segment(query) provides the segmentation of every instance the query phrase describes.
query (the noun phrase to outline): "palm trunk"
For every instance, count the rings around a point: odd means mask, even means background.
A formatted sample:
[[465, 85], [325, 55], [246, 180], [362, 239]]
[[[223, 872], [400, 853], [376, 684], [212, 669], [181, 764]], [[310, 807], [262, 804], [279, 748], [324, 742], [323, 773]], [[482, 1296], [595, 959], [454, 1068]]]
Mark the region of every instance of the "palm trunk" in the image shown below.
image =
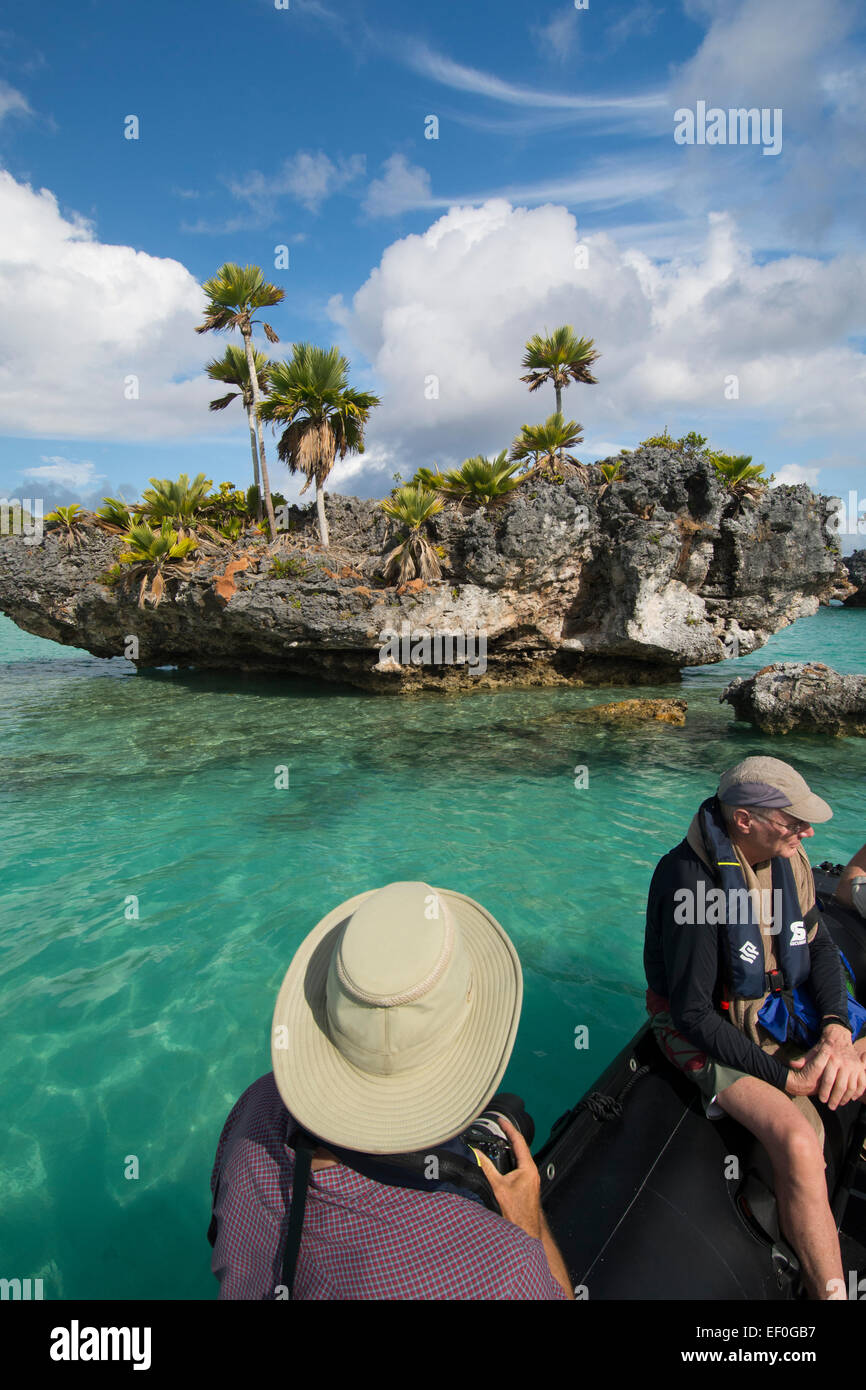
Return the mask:
[[[557, 414], [562, 415], [561, 387], [559, 384], [555, 382], [556, 402], [556, 406]], [[558, 454], [559, 459], [561, 462], [562, 452], [562, 448], [560, 447]]]
[[258, 500], [257, 505], [257, 519], [260, 523], [262, 518], [261, 499], [261, 493], [256, 436], [256, 427], [254, 421], [254, 410], [251, 396], [247, 407], [253, 465], [254, 483], [256, 487]]
[[329, 549], [329, 535], [324, 503], [324, 492], [317, 482], [316, 487], [316, 503], [321, 542], [325, 549]]
[[[260, 456], [263, 461], [265, 458], [265, 447], [263, 433], [263, 428], [261, 419], [257, 417], [256, 421], [257, 427]], [[257, 506], [259, 523], [262, 519], [262, 503], [261, 490], [260, 488]]]
[[[252, 337], [250, 325], [246, 322], [241, 328], [244, 340], [250, 380], [253, 396], [255, 414], [258, 420], [259, 393], [257, 376], [252, 346]], [[272, 543], [276, 542], [277, 536], [276, 524], [271, 496], [263, 444], [260, 451], [262, 487], [266, 507]]]

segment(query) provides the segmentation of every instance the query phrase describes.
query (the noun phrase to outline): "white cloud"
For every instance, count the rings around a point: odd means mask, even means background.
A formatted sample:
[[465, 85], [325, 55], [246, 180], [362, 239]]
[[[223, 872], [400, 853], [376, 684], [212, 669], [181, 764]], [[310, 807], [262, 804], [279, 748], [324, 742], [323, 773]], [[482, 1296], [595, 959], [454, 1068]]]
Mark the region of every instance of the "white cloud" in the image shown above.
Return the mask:
[[[180, 262], [99, 242], [90, 223], [75, 214], [62, 215], [53, 193], [18, 183], [8, 172], [0, 171], [0, 299], [5, 307], [0, 322], [0, 431], [36, 437], [150, 439], [226, 433], [232, 422], [215, 425], [207, 407], [213, 388], [201, 369], [218, 344], [192, 331], [202, 318], [205, 299], [196, 280]], [[138, 399], [126, 399], [128, 377], [138, 378]]]
[[418, 166], [410, 166], [403, 155], [394, 155], [386, 163], [386, 177], [371, 184], [364, 207], [373, 216], [391, 215], [409, 209], [435, 211], [466, 204], [479, 205], [496, 201], [503, 201], [524, 206], [552, 202], [579, 204], [584, 211], [620, 207], [665, 195], [677, 181], [676, 168], [658, 166], [647, 160], [627, 165], [609, 160], [600, 161], [587, 172], [531, 185], [511, 186], [495, 191], [475, 191], [458, 196], [431, 193], [429, 175]]
[[810, 0], [730, 0], [708, 11], [713, 20], [695, 55], [678, 69], [671, 88], [678, 104], [690, 105], [702, 97], [709, 105], [786, 107], [800, 111], [815, 103], [826, 58], [846, 36], [856, 17], [849, 0], [825, 0], [819, 5]]
[[385, 161], [383, 178], [372, 181], [362, 205], [365, 212], [374, 217], [394, 215], [410, 209], [429, 205], [431, 198], [431, 182], [429, 173], [422, 167], [410, 164], [404, 155], [397, 153]]
[[265, 219], [271, 219], [275, 214], [277, 199], [288, 196], [315, 213], [326, 199], [364, 175], [366, 168], [365, 156], [358, 154], [332, 161], [322, 150], [315, 153], [300, 152], [285, 160], [281, 168], [276, 174], [268, 176], [256, 171], [230, 184], [231, 190], [235, 196], [248, 202]]
[[605, 35], [611, 48], [617, 47], [629, 40], [633, 36], [648, 36], [654, 29], [664, 10], [653, 0], [640, 0], [637, 4], [607, 28]]
[[774, 480], [770, 486], [806, 484], [813, 488], [817, 488], [820, 467], [811, 467], [794, 464], [788, 464], [775, 471]]
[[10, 114], [33, 115], [32, 110], [27, 100], [22, 93], [4, 81], [0, 79], [0, 122]]
[[578, 24], [580, 16], [573, 4], [569, 3], [569, 7], [558, 10], [545, 24], [531, 26], [531, 31], [537, 46], [545, 56], [552, 56], [561, 62], [572, 56], [578, 47]]
[[42, 455], [42, 466], [34, 466], [23, 469], [24, 477], [75, 489], [79, 491], [96, 487], [97, 483], [104, 481], [105, 475], [97, 472], [91, 460], [72, 460], [59, 455], [49, 456]]
[[[575, 268], [576, 219], [561, 205], [526, 209], [496, 199], [479, 207], [455, 207], [423, 233], [394, 241], [350, 304], [332, 300], [330, 311], [348, 341], [372, 363], [383, 404], [372, 416], [367, 434], [384, 467], [398, 466], [405, 474], [434, 459], [444, 467], [476, 452], [492, 453], [509, 443], [522, 423], [541, 419], [553, 409], [553, 389], [529, 395], [519, 380], [524, 344], [532, 334], [568, 322], [599, 349], [598, 386], [572, 386], [563, 399], [569, 416], [583, 422], [588, 441], [634, 440], [663, 426], [699, 429], [720, 446], [752, 453], [751, 440], [771, 438], [788, 455], [812, 436], [811, 457], [829, 445], [854, 451], [866, 427], [866, 358], [845, 343], [859, 329], [866, 306], [866, 256], [840, 256], [830, 261], [793, 255], [758, 264], [729, 214], [710, 217], [699, 250], [660, 265], [641, 252], [621, 249], [605, 234], [588, 235], [589, 266]], [[739, 400], [725, 400], [726, 377], [738, 376]]]
[[575, 93], [548, 92], [511, 83], [478, 69], [457, 63], [424, 44], [415, 42], [407, 49], [406, 60], [414, 70], [450, 88], [493, 99], [511, 105], [541, 108], [557, 108], [590, 114], [613, 111], [632, 111], [638, 113], [666, 104], [663, 95], [651, 92], [624, 97], [604, 94], [587, 95]]
[[[683, 173], [688, 177], [694, 207], [737, 206], [742, 200], [742, 177], [763, 182], [765, 197], [753, 196], [748, 225], [765, 245], [813, 246], [836, 225], [861, 227], [866, 200], [862, 171], [864, 163], [862, 73], [852, 61], [857, 52], [853, 32], [858, 22], [857, 0], [727, 0], [711, 6], [691, 0], [698, 19], [711, 21], [697, 52], [673, 73], [670, 86], [671, 112], [680, 107], [694, 108], [697, 99], [728, 110], [739, 107], [781, 109], [783, 133], [782, 157], [759, 161], [777, 168], [756, 170], [734, 156], [745, 152], [681, 148]], [[836, 240], [845, 245], [843, 229]]]

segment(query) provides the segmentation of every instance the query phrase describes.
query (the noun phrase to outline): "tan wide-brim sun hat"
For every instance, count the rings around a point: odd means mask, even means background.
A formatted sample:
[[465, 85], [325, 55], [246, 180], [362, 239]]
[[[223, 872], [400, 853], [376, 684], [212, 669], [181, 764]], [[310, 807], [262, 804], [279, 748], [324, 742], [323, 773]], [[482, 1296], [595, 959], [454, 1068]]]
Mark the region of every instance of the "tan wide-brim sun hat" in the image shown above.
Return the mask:
[[273, 1019], [272, 1066], [281, 1097], [297, 1123], [322, 1140], [361, 1153], [402, 1153], [440, 1144], [460, 1133], [495, 1093], [513, 1049], [522, 1003], [522, 972], [516, 950], [501, 925], [480, 904], [463, 894], [417, 882], [401, 882], [354, 896], [328, 913], [299, 946], [279, 991]]

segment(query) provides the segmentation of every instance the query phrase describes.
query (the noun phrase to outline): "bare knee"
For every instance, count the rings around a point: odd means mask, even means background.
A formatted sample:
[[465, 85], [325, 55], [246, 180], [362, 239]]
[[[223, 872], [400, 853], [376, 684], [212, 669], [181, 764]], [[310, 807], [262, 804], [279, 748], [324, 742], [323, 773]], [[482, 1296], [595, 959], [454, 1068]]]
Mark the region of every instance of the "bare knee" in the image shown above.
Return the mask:
[[780, 1167], [783, 1174], [799, 1184], [814, 1183], [823, 1179], [825, 1164], [823, 1153], [816, 1134], [807, 1121], [795, 1112], [794, 1121], [782, 1134], [776, 1136], [770, 1155], [775, 1167]]

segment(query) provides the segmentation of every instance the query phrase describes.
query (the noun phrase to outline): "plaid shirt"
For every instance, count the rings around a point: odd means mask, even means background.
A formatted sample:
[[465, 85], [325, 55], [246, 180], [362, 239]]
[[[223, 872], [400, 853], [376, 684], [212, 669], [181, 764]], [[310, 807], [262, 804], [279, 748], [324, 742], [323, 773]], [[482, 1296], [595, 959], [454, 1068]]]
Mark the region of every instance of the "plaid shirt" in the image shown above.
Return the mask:
[[[299, 1299], [566, 1299], [566, 1294], [550, 1272], [542, 1242], [476, 1202], [451, 1192], [431, 1193], [379, 1184], [341, 1165], [311, 1172], [293, 1294]], [[273, 1300], [279, 1297], [287, 1199], [290, 1206], [295, 1154], [285, 1143], [288, 1115], [271, 1072], [251, 1085], [230, 1112], [218, 1144], [211, 1184], [217, 1230], [211, 1268], [220, 1282], [220, 1300]]]

